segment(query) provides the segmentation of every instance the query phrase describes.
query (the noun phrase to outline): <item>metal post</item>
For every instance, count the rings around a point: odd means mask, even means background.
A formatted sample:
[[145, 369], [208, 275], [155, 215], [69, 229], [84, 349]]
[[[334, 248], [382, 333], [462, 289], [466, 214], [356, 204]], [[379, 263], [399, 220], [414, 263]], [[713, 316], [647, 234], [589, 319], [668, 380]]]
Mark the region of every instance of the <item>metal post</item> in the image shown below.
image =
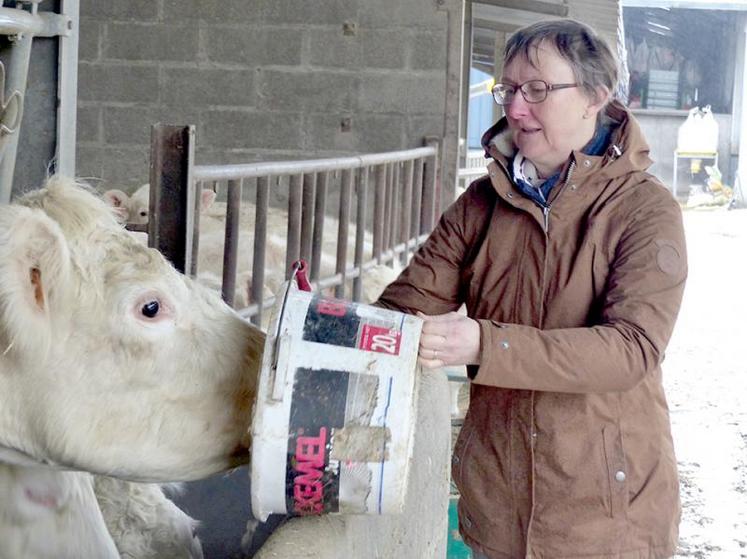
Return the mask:
[[285, 279], [290, 278], [294, 262], [300, 257], [300, 242], [302, 193], [303, 187], [302, 175], [293, 175], [290, 179], [289, 189], [288, 210], [288, 218]]
[[193, 224], [192, 228], [193, 232], [191, 257], [191, 261], [188, 273], [191, 277], [196, 277], [198, 270], [200, 236], [199, 232], [200, 228], [201, 200], [202, 196], [201, 195], [203, 184], [195, 182], [188, 187], [195, 191], [194, 200], [194, 207], [192, 212], [193, 220]]
[[194, 126], [179, 126], [156, 124], [151, 129], [150, 179], [150, 206], [152, 210], [148, 226], [148, 245], [157, 248], [181, 272], [191, 269], [193, 230], [194, 188], [189, 187], [192, 183], [192, 163], [194, 159], [194, 148], [195, 130]]
[[[28, 71], [30, 60], [33, 37], [31, 33], [27, 32], [17, 35], [12, 45], [11, 55], [8, 69], [5, 96], [7, 97], [15, 91], [21, 92], [21, 96], [25, 96]], [[20, 120], [16, 131], [8, 138], [4, 151], [0, 155], [0, 203], [6, 204], [10, 201], [12, 190], [17, 151], [20, 133]], [[36, 13], [37, 4], [32, 4], [33, 13]]]
[[409, 233], [409, 237], [416, 239], [420, 234], [420, 225], [422, 201], [423, 189], [423, 170], [424, 163], [422, 158], [415, 159], [413, 185], [413, 199], [412, 208], [411, 227]]
[[382, 255], [384, 243], [383, 237], [384, 225], [384, 209], [386, 186], [386, 164], [381, 164], [376, 167], [375, 187], [374, 196], [373, 231], [373, 256], [380, 265], [382, 262]]
[[368, 180], [369, 168], [365, 166], [359, 170], [359, 179], [357, 187], [356, 230], [354, 265], [358, 273], [353, 282], [353, 292], [352, 297], [354, 301], [360, 301], [362, 293], [362, 285], [364, 250], [364, 241], [366, 221]]
[[264, 176], [257, 179], [256, 198], [256, 205], [253, 259], [251, 293], [251, 302], [259, 303], [258, 311], [252, 318], [252, 322], [257, 325], [261, 324], [263, 311], [263, 307], [261, 303], [264, 295], [263, 291], [265, 271], [267, 224], [267, 218], [269, 206], [269, 177]]
[[321, 267], [321, 257], [324, 238], [323, 232], [325, 223], [326, 202], [329, 174], [328, 172], [322, 172], [317, 181], [317, 189], [315, 203], [312, 253], [310, 271], [310, 279], [313, 281], [318, 281]]
[[401, 212], [400, 241], [405, 244], [405, 249], [400, 256], [400, 261], [403, 266], [407, 264], [409, 252], [410, 225], [412, 200], [413, 182], [414, 168], [413, 161], [407, 161], [404, 166], [404, 187], [403, 191]]
[[222, 295], [223, 299], [228, 305], [233, 307], [234, 301], [236, 282], [239, 236], [241, 195], [242, 185], [241, 180], [229, 180], [227, 190], [227, 209], [225, 229], [225, 237], [222, 282]]
[[[433, 228], [438, 204], [437, 181], [437, 172], [439, 161], [438, 152], [435, 155], [428, 157], [425, 164], [423, 189], [421, 213], [421, 233], [429, 233]], [[437, 140], [427, 138], [426, 143], [431, 146], [438, 147]]]
[[312, 256], [314, 215], [315, 193], [317, 177], [315, 173], [304, 174], [303, 181], [302, 208], [301, 235], [301, 258], [310, 260]]
[[59, 51], [58, 97], [59, 101], [57, 112], [57, 145], [56, 150], [57, 170], [60, 174], [71, 177], [75, 176], [77, 103], [78, 50], [79, 38], [79, 0], [61, 0], [61, 14], [69, 18], [68, 25], [71, 33], [61, 36]]
[[342, 171], [339, 214], [336, 269], [336, 274], [341, 274], [341, 284], [335, 287], [335, 296], [338, 298], [344, 298], [347, 262], [347, 250], [349, 231], [349, 226], [351, 203], [351, 194], [353, 182], [353, 170], [347, 169]]
[[741, 207], [747, 207], [747, 101], [744, 94], [747, 93], [747, 17], [742, 22], [742, 40], [741, 42], [744, 46], [741, 54], [741, 58], [743, 66], [742, 71], [740, 114], [738, 161], [734, 193], [735, 197], [735, 202]]

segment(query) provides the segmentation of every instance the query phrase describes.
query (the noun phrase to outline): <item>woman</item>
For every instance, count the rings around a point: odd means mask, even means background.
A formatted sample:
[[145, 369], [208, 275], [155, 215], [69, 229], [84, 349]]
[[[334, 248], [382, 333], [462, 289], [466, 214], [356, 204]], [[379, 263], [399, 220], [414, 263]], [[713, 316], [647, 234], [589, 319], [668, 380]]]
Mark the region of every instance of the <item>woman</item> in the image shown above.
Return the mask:
[[[460, 532], [479, 558], [667, 558], [675, 552], [679, 518], [678, 480], [660, 366], [679, 309], [686, 276], [685, 244], [680, 209], [668, 190], [645, 170], [652, 163], [635, 117], [610, 97], [617, 79], [616, 63], [607, 45], [587, 27], [570, 19], [537, 23], [514, 33], [506, 45], [503, 76], [492, 92], [506, 114], [483, 138], [490, 175], [475, 182], [444, 214], [435, 230], [402, 275], [381, 294], [380, 305], [421, 313], [425, 320], [418, 359], [426, 367], [467, 364], [471, 383], [470, 406], [453, 455], [452, 474], [460, 492]], [[464, 302], [468, 316], [453, 312]]]

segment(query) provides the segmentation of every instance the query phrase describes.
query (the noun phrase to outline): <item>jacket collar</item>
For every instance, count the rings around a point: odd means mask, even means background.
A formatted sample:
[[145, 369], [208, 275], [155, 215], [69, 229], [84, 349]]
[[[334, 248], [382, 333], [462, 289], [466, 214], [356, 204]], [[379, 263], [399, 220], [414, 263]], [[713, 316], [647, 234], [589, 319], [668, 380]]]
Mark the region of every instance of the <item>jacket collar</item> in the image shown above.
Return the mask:
[[[576, 161], [577, 169], [574, 175], [580, 179], [589, 173], [596, 171], [600, 172], [600, 178], [612, 178], [625, 175], [635, 171], [644, 171], [653, 163], [648, 154], [650, 150], [637, 122], [628, 109], [616, 100], [612, 100], [605, 109], [605, 116], [613, 122], [614, 129], [611, 135], [608, 149], [601, 155], [594, 156], [583, 154], [580, 150], [573, 151], [566, 166], [572, 161]], [[510, 161], [518, 150], [513, 141], [513, 134], [508, 125], [507, 119], [503, 117], [483, 134], [481, 142], [487, 159], [493, 159], [508, 170], [510, 166]]]

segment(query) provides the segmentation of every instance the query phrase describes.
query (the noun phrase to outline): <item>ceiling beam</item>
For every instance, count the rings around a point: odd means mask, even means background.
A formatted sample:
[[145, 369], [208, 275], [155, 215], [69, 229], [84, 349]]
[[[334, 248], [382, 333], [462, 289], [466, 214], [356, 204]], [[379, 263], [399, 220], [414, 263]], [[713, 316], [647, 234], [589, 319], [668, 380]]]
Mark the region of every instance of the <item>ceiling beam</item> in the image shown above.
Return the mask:
[[473, 27], [483, 29], [500, 32], [511, 33], [517, 30], [520, 26], [515, 24], [498, 21], [479, 18], [473, 18]]
[[479, 0], [479, 2], [472, 2], [494, 6], [550, 15], [561, 17], [568, 17], [568, 6], [564, 4], [560, 4], [548, 1], [540, 0]]

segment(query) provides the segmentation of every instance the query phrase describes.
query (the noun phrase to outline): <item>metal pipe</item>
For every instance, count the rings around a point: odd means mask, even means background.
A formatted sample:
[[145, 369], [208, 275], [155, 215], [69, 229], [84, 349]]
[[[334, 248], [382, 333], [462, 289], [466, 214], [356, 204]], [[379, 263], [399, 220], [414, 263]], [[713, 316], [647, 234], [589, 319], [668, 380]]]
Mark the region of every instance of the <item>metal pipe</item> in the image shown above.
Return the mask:
[[351, 203], [351, 194], [353, 183], [353, 171], [348, 169], [342, 172], [339, 213], [336, 268], [336, 273], [342, 275], [342, 280], [341, 285], [337, 286], [335, 290], [335, 295], [338, 299], [344, 297], [345, 285], [345, 271], [347, 267], [347, 251], [349, 232], [349, 226]]
[[[257, 179], [254, 242], [252, 274], [251, 295], [250, 300], [254, 302], [262, 301], [264, 295], [263, 291], [265, 271], [267, 227], [267, 222], [269, 203], [269, 177], [260, 177]], [[261, 324], [263, 308], [260, 306], [252, 321], [257, 325]]]
[[[355, 242], [354, 265], [356, 269], [360, 270], [363, 263], [364, 242], [367, 208], [367, 197], [369, 168], [365, 167], [359, 170], [359, 176], [357, 188], [356, 223], [356, 237]], [[362, 274], [355, 277], [353, 281], [353, 292], [352, 297], [353, 301], [360, 301], [362, 292]]]
[[201, 192], [204, 184], [197, 182], [187, 185], [188, 188], [193, 188], [195, 191], [193, 213], [193, 228], [192, 256], [188, 274], [192, 277], [196, 277], [198, 270], [198, 264], [200, 237], [199, 232], [200, 228], [201, 206]]
[[232, 180], [228, 182], [227, 197], [227, 209], [225, 229], [225, 238], [222, 283], [222, 296], [224, 300], [229, 306], [233, 307], [234, 301], [236, 282], [240, 216], [241, 193], [242, 185], [240, 180]]
[[302, 210], [301, 233], [301, 258], [308, 260], [312, 258], [313, 235], [314, 215], [314, 209], [317, 174], [304, 174], [303, 179]]
[[71, 177], [75, 176], [76, 163], [77, 105], [78, 61], [79, 37], [79, 0], [61, 0], [60, 11], [67, 20], [65, 27], [69, 32], [61, 35], [59, 46], [58, 64], [59, 68], [57, 91], [59, 102], [57, 113], [57, 141], [56, 152], [57, 170], [60, 174]]
[[376, 168], [376, 174], [374, 192], [373, 232], [373, 256], [378, 259], [383, 252], [384, 244], [383, 240], [384, 222], [384, 208], [386, 185], [386, 165], [378, 165]]
[[49, 12], [36, 13], [36, 5], [32, 5], [32, 14], [20, 8], [0, 7], [0, 34], [9, 36], [25, 34], [40, 37], [68, 36], [71, 31], [71, 17]]
[[288, 208], [287, 244], [286, 245], [286, 264], [285, 277], [289, 280], [293, 265], [300, 255], [300, 243], [302, 191], [303, 187], [302, 179], [302, 175], [293, 175], [290, 179], [289, 189]]
[[406, 249], [401, 258], [401, 264], [406, 266], [408, 259], [408, 252], [407, 247], [409, 246], [411, 213], [414, 169], [413, 161], [407, 161], [404, 166], [404, 184], [400, 217], [400, 236], [399, 241], [405, 243]]
[[313, 242], [312, 247], [312, 254], [310, 270], [310, 281], [318, 280], [321, 266], [321, 258], [323, 242], [323, 233], [325, 222], [326, 203], [329, 172], [322, 172], [318, 178], [314, 214]]
[[433, 226], [436, 202], [436, 169], [438, 161], [435, 155], [427, 158], [425, 163], [421, 212], [421, 216], [420, 220], [421, 226], [420, 233], [424, 233], [431, 230]]
[[224, 180], [242, 178], [253, 178], [269, 175], [290, 175], [358, 168], [366, 166], [372, 166], [415, 158], [432, 156], [437, 153], [437, 148], [432, 146], [413, 149], [340, 158], [333, 158], [303, 161], [284, 161], [226, 165], [201, 165], [195, 166], [194, 171], [196, 180], [204, 181], [213, 180]]
[[[12, 45], [7, 79], [5, 96], [9, 97], [14, 91], [21, 92], [22, 98], [25, 96], [33, 37], [29, 32], [17, 36], [16, 40]], [[21, 125], [23, 117], [21, 116], [15, 132], [8, 138], [4, 150], [0, 155], [0, 203], [6, 204], [10, 201]]]
[[398, 232], [400, 221], [398, 218], [401, 205], [401, 163], [393, 163], [392, 166], [393, 175], [391, 183], [389, 206], [389, 225], [390, 229], [389, 246], [394, 246], [399, 240]]
[[423, 185], [423, 159], [415, 159], [414, 166], [413, 189], [413, 198], [412, 209], [411, 226], [409, 234], [410, 237], [415, 237], [420, 234], [420, 220], [422, 203]]

